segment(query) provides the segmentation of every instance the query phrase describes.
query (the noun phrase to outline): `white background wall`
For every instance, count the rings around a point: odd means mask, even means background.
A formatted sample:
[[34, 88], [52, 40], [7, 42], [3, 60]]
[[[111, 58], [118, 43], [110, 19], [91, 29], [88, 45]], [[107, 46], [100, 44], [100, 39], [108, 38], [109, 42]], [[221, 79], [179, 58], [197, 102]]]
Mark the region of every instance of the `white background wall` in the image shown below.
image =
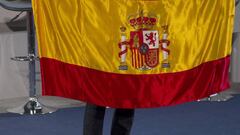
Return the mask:
[[[240, 32], [240, 2], [239, 3], [236, 8], [236, 6], [235, 17], [236, 19], [235, 19], [234, 32]], [[240, 1], [240, 0], [239, 0]]]
[[[6, 99], [20, 97], [24, 97], [29, 95], [29, 90], [28, 71], [29, 73], [28, 66], [28, 62], [18, 62], [10, 60], [11, 57], [18, 56], [22, 56], [27, 55], [27, 33], [26, 31], [20, 32], [13, 32], [9, 30], [5, 23], [6, 22], [10, 20], [18, 14], [19, 12], [10, 11], [6, 10], [1, 7], [0, 8], [0, 100], [2, 99]], [[40, 82], [38, 81], [36, 86], [37, 88], [37, 93], [40, 93]], [[37, 70], [35, 71], [39, 72], [39, 64], [37, 61]], [[41, 75], [37, 74], [37, 80], [40, 80], [40, 76]], [[25, 13], [20, 16], [20, 17], [24, 17]]]
[[236, 8], [235, 17], [234, 31], [233, 40], [233, 47], [231, 61], [231, 78], [232, 82], [236, 83], [240, 83], [240, 3], [239, 3]]

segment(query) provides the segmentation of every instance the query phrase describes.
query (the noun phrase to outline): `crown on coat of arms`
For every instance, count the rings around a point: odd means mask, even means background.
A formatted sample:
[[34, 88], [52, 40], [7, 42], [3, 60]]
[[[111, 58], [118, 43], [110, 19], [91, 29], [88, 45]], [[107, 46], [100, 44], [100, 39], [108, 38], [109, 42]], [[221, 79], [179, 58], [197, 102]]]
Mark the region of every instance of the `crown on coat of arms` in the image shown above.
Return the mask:
[[137, 30], [142, 29], [150, 29], [154, 27], [155, 24], [156, 26], [157, 21], [157, 17], [153, 15], [145, 13], [142, 11], [141, 11], [137, 14], [136, 14], [129, 16], [128, 20], [129, 20], [130, 25], [135, 29]]

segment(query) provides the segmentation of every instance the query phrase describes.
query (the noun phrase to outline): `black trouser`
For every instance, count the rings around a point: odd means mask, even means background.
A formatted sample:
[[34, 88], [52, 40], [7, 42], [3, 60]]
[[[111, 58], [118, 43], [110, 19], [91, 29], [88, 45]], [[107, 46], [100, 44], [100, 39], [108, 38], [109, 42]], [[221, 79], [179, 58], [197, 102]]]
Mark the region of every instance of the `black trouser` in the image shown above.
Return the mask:
[[[102, 135], [103, 129], [103, 123], [105, 112], [105, 107], [103, 107], [91, 104], [87, 104], [86, 106], [84, 120], [83, 135]], [[131, 128], [133, 123], [134, 113], [134, 109], [115, 109], [113, 120], [112, 122], [111, 135], [130, 135]]]

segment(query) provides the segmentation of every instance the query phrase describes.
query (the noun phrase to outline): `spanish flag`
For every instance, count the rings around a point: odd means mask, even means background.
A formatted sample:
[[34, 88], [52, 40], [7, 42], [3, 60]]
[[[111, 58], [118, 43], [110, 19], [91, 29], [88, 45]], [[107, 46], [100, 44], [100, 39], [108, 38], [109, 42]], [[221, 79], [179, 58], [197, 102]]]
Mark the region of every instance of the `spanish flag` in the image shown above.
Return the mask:
[[203, 98], [215, 93], [221, 92], [229, 87], [228, 75], [230, 59], [234, 12], [234, 1], [220, 0], [32, 0], [40, 57], [41, 70], [43, 94], [47, 95], [60, 96], [88, 102], [103, 106], [107, 106], [117, 108], [147, 108], [174, 105]]

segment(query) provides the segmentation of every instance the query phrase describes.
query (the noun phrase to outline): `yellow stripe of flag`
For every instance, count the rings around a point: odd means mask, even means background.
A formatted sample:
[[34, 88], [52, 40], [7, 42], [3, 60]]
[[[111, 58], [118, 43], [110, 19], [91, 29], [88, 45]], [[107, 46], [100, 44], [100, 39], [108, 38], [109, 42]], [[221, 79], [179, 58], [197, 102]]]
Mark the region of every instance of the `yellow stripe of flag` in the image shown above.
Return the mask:
[[[52, 58], [63, 62], [107, 72], [125, 74], [155, 74], [167, 72], [176, 72], [188, 70], [207, 62], [225, 57], [229, 55], [231, 51], [231, 44], [233, 24], [234, 8], [234, 2], [225, 0], [205, 0], [201, 1], [187, 0], [32, 0], [38, 34], [39, 52], [41, 57]], [[120, 64], [120, 59], [117, 54], [121, 51], [118, 46], [121, 39], [121, 34], [120, 27], [125, 26], [127, 30], [126, 34], [128, 41], [130, 38], [130, 31], [136, 31], [129, 23], [129, 17], [142, 11], [157, 18], [157, 24], [153, 29], [158, 31], [161, 39], [163, 34], [162, 25], [168, 25], [169, 29], [168, 38], [171, 43], [169, 47], [170, 52], [169, 60], [172, 67], [167, 71], [162, 71], [161, 64], [149, 71], [144, 71], [136, 70], [132, 64], [132, 56], [131, 51], [128, 51], [126, 60], [129, 70], [121, 72], [118, 68]], [[160, 49], [159, 62], [162, 63], [163, 55]]]

